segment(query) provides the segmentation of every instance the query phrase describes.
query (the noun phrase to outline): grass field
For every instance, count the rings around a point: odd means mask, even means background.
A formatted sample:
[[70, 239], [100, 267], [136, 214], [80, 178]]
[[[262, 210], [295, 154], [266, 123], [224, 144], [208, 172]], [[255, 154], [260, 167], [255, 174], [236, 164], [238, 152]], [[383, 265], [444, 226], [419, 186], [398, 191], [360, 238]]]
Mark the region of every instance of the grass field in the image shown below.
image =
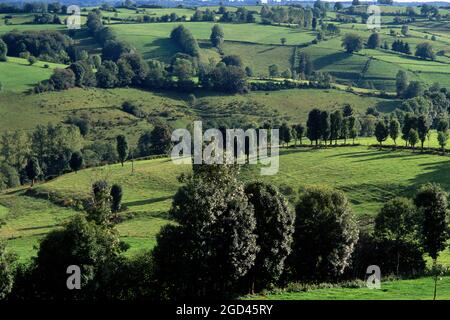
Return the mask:
[[[343, 105], [347, 103], [351, 105], [357, 113], [363, 114], [368, 107], [374, 107], [385, 112], [390, 112], [398, 105], [399, 101], [395, 100], [363, 96], [339, 90], [332, 90], [309, 89], [301, 90], [293, 89], [268, 92], [252, 92], [246, 95], [225, 96], [223, 95], [208, 95], [204, 96], [198, 94], [199, 105], [203, 103], [208, 105], [208, 111], [206, 115], [210, 118], [216, 115], [215, 110], [225, 110], [229, 104], [235, 105], [256, 104], [262, 106], [266, 106], [258, 109], [259, 111], [266, 110], [275, 110], [281, 119], [290, 123], [305, 122], [309, 111], [314, 107], [330, 111], [342, 108]], [[267, 116], [265, 120], [273, 119]], [[263, 118], [265, 114], [260, 114]]]
[[[26, 59], [12, 57], [8, 57], [8, 62], [0, 62], [0, 81], [3, 85], [3, 90], [6, 91], [22, 92], [35, 86], [39, 82], [49, 78], [53, 72], [53, 69], [58, 68], [65, 68], [65, 65], [51, 63], [39, 61], [35, 65], [30, 66]], [[48, 68], [45, 68], [44, 65], [48, 65]]]
[[224, 43], [223, 50], [225, 55], [239, 55], [242, 59], [245, 65], [251, 67], [255, 76], [268, 76], [268, 66], [274, 64], [278, 65], [280, 72], [292, 68], [292, 60], [294, 52], [294, 48], [289, 46], [269, 45], [263, 45], [234, 42], [229, 41]]
[[[173, 28], [181, 23], [158, 23], [156, 24], [119, 24], [111, 26], [117, 33], [120, 39], [126, 40], [131, 43], [142, 53], [145, 58], [156, 58], [166, 60], [177, 51], [169, 37]], [[287, 45], [299, 45], [309, 42], [314, 39], [315, 35], [313, 32], [307, 32], [303, 30], [281, 27], [256, 24], [246, 24], [244, 29], [241, 24], [221, 24], [224, 31], [226, 41], [238, 41], [246, 43], [251, 43], [267, 45], [280, 45], [280, 39], [284, 36], [287, 40]], [[196, 39], [201, 40], [209, 40], [209, 38], [213, 24], [208, 22], [189, 22], [184, 24], [193, 34]]]
[[60, 123], [66, 120], [70, 116], [85, 116], [91, 121], [92, 129], [86, 139], [91, 140], [103, 140], [114, 139], [119, 133], [125, 133], [129, 137], [130, 142], [134, 144], [138, 137], [143, 132], [152, 128], [150, 122], [145, 119], [140, 119], [121, 110], [121, 104], [125, 101], [135, 102], [140, 108], [151, 116], [153, 120], [161, 119], [166, 120], [174, 127], [185, 127], [186, 121], [191, 118], [190, 111], [186, 109], [185, 95], [173, 93], [155, 93], [134, 89], [128, 89], [124, 88], [111, 90], [97, 89], [86, 89], [77, 88], [61, 92], [51, 92], [35, 95], [21, 94], [19, 99], [17, 93], [11, 92], [0, 93], [0, 131], [17, 129], [26, 130], [31, 130], [39, 124]]
[[[331, 288], [317, 289], [306, 292], [290, 292], [275, 294], [260, 295], [247, 297], [248, 299], [275, 300], [433, 300], [434, 280], [430, 277], [422, 278], [409, 280], [391, 281], [381, 282], [381, 289], [357, 288]], [[450, 277], [443, 277], [438, 281], [437, 294], [437, 300], [450, 300]]]

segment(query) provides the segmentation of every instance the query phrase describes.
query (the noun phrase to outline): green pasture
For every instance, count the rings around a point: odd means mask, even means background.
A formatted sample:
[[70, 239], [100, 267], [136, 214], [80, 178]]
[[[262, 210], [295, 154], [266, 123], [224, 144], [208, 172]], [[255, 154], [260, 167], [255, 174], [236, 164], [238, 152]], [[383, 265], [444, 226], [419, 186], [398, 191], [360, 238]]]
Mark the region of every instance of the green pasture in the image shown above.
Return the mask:
[[50, 92], [29, 95], [10, 92], [0, 93], [0, 131], [20, 129], [28, 131], [34, 129], [38, 124], [61, 123], [65, 121], [71, 116], [86, 117], [91, 123], [91, 130], [86, 140], [114, 140], [119, 133], [127, 134], [131, 144], [135, 144], [138, 138], [143, 132], [152, 128], [152, 124], [145, 118], [141, 119], [122, 111], [121, 106], [123, 102], [128, 101], [133, 102], [155, 120], [164, 120], [174, 127], [185, 127], [191, 116], [191, 111], [187, 109], [185, 101], [186, 95], [173, 93], [155, 93], [134, 89], [121, 88], [111, 89], [88, 89], [76, 88], [60, 92]]
[[[304, 292], [282, 292], [274, 294], [259, 295], [246, 297], [247, 299], [270, 300], [432, 300], [434, 291], [434, 279], [431, 277], [425, 277], [423, 278], [406, 280], [390, 281], [381, 281], [381, 289], [359, 288], [341, 288], [337, 287], [333, 288], [314, 289]], [[437, 300], [450, 300], [450, 276], [439, 278], [437, 288]]]
[[[3, 91], [21, 92], [34, 87], [37, 83], [50, 77], [54, 68], [65, 68], [65, 65], [51, 63], [39, 61], [35, 64], [30, 66], [26, 59], [12, 57], [8, 57], [8, 62], [0, 62], [0, 81], [3, 85]], [[43, 66], [48, 65], [48, 68]], [[1, 102], [1, 95], [0, 100]]]

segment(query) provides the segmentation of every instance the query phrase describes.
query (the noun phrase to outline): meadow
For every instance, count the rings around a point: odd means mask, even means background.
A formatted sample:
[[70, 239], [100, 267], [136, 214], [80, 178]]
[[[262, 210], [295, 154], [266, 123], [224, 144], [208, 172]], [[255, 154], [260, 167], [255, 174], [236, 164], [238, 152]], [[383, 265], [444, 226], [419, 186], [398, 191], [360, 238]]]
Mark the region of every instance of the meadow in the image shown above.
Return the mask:
[[[302, 292], [283, 292], [271, 294], [253, 296], [247, 297], [247, 299], [270, 300], [433, 300], [434, 280], [432, 277], [424, 277], [426, 278], [392, 281], [382, 281], [381, 285], [381, 289], [359, 288], [341, 288], [337, 287], [333, 288], [311, 289], [310, 291]], [[450, 300], [450, 276], [439, 278], [437, 289], [437, 300]]]
[[9, 57], [7, 62], [0, 62], [0, 81], [3, 85], [3, 91], [22, 92], [34, 87], [36, 83], [49, 78], [55, 68], [64, 68], [68, 66], [58, 64], [39, 61], [33, 65], [29, 65], [28, 60], [14, 57]]
[[[224, 31], [226, 43], [225, 50], [231, 53], [235, 52], [243, 54], [243, 59], [253, 59], [256, 49], [257, 57], [263, 58], [257, 63], [262, 66], [267, 60], [280, 61], [286, 65], [290, 64], [291, 55], [288, 53], [278, 54], [281, 52], [285, 52], [284, 48], [276, 49], [269, 56], [270, 47], [266, 48], [259, 46], [253, 48], [242, 46], [246, 44], [281, 46], [280, 39], [283, 37], [287, 39], [286, 46], [302, 45], [311, 41], [315, 38], [315, 33], [298, 29], [275, 26], [269, 26], [257, 24], [246, 24], [244, 29], [241, 24], [221, 24]], [[142, 24], [119, 24], [110, 26], [117, 32], [119, 38], [128, 41], [141, 52], [146, 59], [159, 59], [167, 62], [173, 54], [177, 52], [178, 48], [170, 41], [169, 37], [172, 29], [180, 24], [184, 24], [192, 33], [197, 40], [208, 43], [202, 50], [203, 55], [212, 56], [219, 60], [217, 52], [209, 49], [209, 39], [212, 27], [215, 23], [207, 22], [191, 22], [181, 23], [176, 22], [172, 23]], [[234, 51], [236, 43], [242, 43], [240, 50]], [[264, 67], [267, 75], [267, 65]]]

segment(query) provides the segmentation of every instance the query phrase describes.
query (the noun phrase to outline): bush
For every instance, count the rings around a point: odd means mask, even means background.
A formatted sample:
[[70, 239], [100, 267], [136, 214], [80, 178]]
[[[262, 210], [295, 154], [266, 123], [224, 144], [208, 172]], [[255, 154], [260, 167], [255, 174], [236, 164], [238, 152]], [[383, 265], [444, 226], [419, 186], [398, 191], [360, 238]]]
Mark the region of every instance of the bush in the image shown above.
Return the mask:
[[12, 288], [14, 279], [13, 268], [13, 264], [15, 260], [15, 256], [7, 252], [4, 243], [0, 241], [0, 301], [6, 298], [10, 292]]
[[20, 176], [16, 169], [13, 167], [5, 163], [4, 163], [0, 165], [0, 172], [3, 176], [4, 180], [4, 182], [8, 188], [12, 188], [20, 186]]
[[54, 72], [50, 78], [50, 81], [53, 86], [55, 90], [65, 90], [71, 88], [75, 86], [75, 75], [72, 70], [68, 69], [60, 69], [56, 68]]
[[71, 124], [75, 126], [79, 129], [80, 133], [82, 136], [86, 136], [89, 133], [90, 129], [90, 124], [89, 120], [85, 118], [75, 117], [70, 117], [67, 121], [68, 124]]
[[36, 57], [33, 56], [29, 56], [27, 60], [30, 66], [34, 64], [38, 61]]
[[[112, 230], [88, 221], [82, 215], [76, 215], [65, 225], [64, 229], [52, 231], [42, 240], [37, 256], [29, 267], [20, 268], [17, 276], [18, 280], [14, 286], [12, 295], [14, 299], [87, 300], [101, 298], [100, 293], [103, 284], [108, 283], [112, 271], [121, 251], [117, 234]], [[66, 285], [67, 277], [67, 267], [75, 264], [81, 268], [81, 290], [68, 290]]]
[[[374, 265], [379, 266], [383, 275], [397, 275], [397, 265], [399, 266], [398, 275], [409, 276], [415, 276], [420, 275], [424, 272], [426, 264], [423, 258], [423, 250], [416, 244], [404, 241], [398, 242], [392, 240], [382, 239], [378, 239], [367, 233], [362, 233], [354, 251], [350, 268], [346, 273], [350, 277], [356, 277], [364, 280], [366, 273], [367, 266]], [[396, 260], [399, 256], [399, 261]]]
[[125, 101], [122, 105], [122, 111], [123, 111], [130, 114], [136, 116], [134, 117], [142, 118], [146, 117], [146, 113], [133, 103], [128, 101]]

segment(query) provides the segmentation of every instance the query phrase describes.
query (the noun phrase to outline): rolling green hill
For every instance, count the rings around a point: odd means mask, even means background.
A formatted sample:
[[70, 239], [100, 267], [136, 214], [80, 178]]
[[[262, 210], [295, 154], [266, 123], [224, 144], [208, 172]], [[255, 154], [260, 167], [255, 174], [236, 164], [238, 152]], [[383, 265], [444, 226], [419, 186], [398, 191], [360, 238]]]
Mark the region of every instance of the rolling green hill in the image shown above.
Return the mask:
[[[450, 192], [450, 158], [407, 151], [401, 152], [380, 151], [362, 146], [312, 150], [307, 148], [286, 150], [281, 152], [279, 173], [273, 176], [261, 177], [257, 167], [243, 167], [241, 175], [242, 180], [264, 179], [278, 186], [291, 201], [295, 201], [297, 190], [307, 185], [318, 184], [330, 185], [345, 192], [360, 220], [367, 224], [386, 200], [398, 195], [412, 196], [419, 185], [431, 181], [439, 183]], [[129, 161], [123, 168], [120, 164], [83, 170], [77, 173], [66, 174], [49, 182], [40, 184], [34, 188], [42, 198], [64, 199], [66, 204], [74, 203], [76, 199], [88, 197], [91, 183], [99, 179], [106, 179], [111, 183], [120, 183], [124, 190], [123, 202], [127, 209], [121, 214], [124, 220], [117, 227], [123, 240], [131, 245], [130, 255], [141, 249], [152, 247], [155, 242], [155, 236], [161, 226], [169, 222], [167, 215], [171, 202], [171, 198], [180, 185], [176, 178], [180, 173], [189, 171], [191, 167], [184, 165], [174, 165], [168, 158], [151, 160], [135, 161], [133, 174]], [[0, 230], [0, 236], [7, 239], [10, 247], [16, 249], [25, 260], [33, 252], [32, 244], [49, 230], [57, 226], [65, 218], [75, 212], [71, 209], [59, 208], [46, 200], [32, 198], [25, 195], [23, 189], [0, 195], [0, 202], [4, 225]]]
[[[340, 108], [347, 102], [358, 112], [363, 114], [368, 107], [372, 106], [383, 112], [392, 111], [399, 102], [397, 100], [368, 97], [340, 90], [296, 89], [267, 92], [256, 91], [245, 95], [233, 95], [199, 91], [195, 93], [198, 99], [196, 105], [190, 106], [186, 103], [187, 95], [170, 92], [152, 92], [129, 88], [103, 89], [87, 89], [76, 88], [65, 91], [28, 95], [14, 92], [0, 92], [0, 131], [17, 129], [29, 131], [39, 124], [62, 123], [71, 116], [85, 116], [90, 120], [92, 129], [87, 137], [88, 141], [114, 139], [118, 133], [126, 133], [133, 145], [142, 132], [152, 128], [151, 122], [144, 118], [137, 118], [121, 110], [122, 103], [126, 101], [133, 102], [149, 115], [151, 121], [160, 120], [168, 121], [173, 128], [184, 127], [194, 119], [221, 119], [233, 117], [262, 123], [267, 120], [273, 120], [275, 116], [290, 123], [305, 122], [309, 111], [315, 107], [330, 110]], [[35, 68], [39, 71], [45, 70], [51, 73], [51, 70], [38, 67], [18, 66], [26, 71], [30, 68]]]

